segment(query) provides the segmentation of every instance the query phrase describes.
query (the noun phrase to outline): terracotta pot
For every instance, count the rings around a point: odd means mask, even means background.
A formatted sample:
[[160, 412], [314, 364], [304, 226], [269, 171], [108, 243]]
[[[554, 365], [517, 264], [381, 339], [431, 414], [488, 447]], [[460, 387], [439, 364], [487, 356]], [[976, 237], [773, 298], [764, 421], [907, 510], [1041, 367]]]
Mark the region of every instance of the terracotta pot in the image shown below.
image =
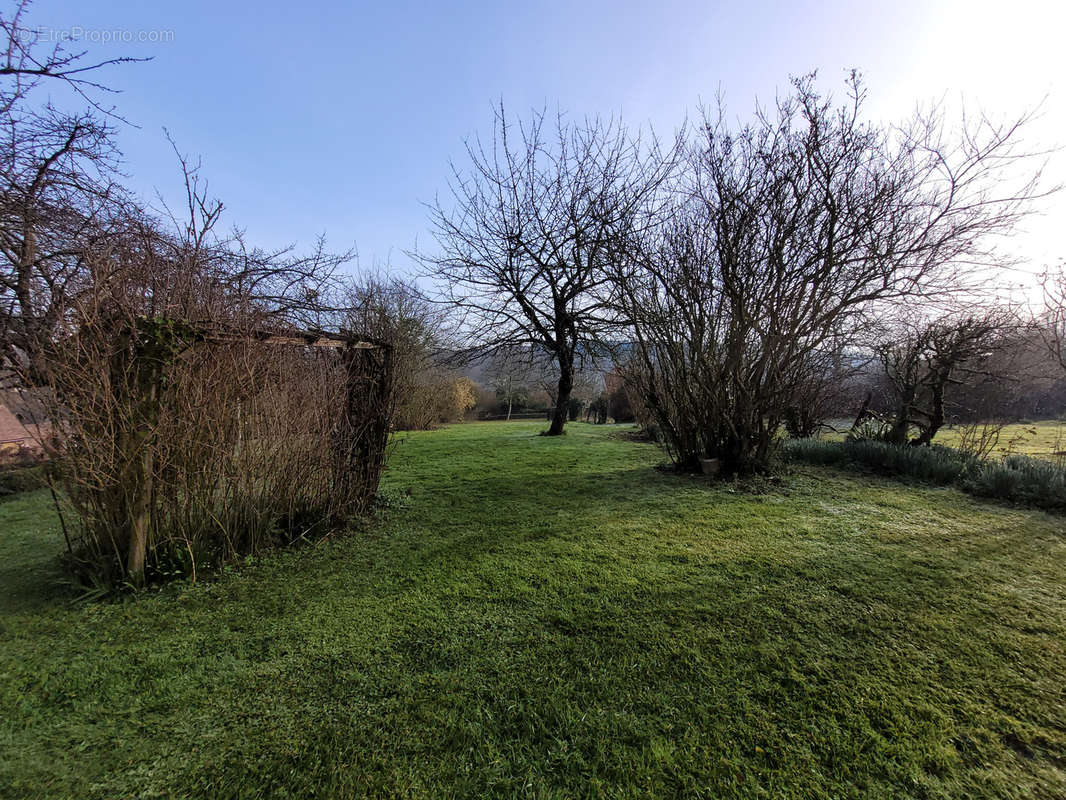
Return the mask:
[[705, 459], [700, 459], [701, 466], [703, 474], [712, 476], [719, 474], [721, 467], [721, 463], [719, 458], [707, 458]]

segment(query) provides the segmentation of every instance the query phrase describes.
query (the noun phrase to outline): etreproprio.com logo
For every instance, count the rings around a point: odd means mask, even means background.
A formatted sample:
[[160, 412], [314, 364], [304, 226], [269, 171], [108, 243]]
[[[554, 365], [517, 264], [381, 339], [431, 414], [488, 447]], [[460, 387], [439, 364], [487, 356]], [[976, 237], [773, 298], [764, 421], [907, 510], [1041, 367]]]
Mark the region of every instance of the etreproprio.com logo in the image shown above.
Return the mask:
[[166, 30], [102, 29], [73, 26], [69, 28], [39, 27], [27, 30], [23, 33], [37, 42], [47, 43], [84, 42], [97, 44], [120, 43], [165, 43], [174, 41], [174, 30]]

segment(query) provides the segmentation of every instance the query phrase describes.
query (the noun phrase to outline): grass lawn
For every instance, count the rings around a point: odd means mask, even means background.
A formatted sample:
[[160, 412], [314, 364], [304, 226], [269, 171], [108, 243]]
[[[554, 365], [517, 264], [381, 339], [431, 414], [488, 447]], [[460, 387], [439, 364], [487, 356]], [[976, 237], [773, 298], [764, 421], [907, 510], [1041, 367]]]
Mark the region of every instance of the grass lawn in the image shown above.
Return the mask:
[[887, 480], [801, 467], [769, 494], [753, 495], [655, 470], [662, 456], [653, 446], [624, 439], [620, 428], [573, 424], [563, 439], [535, 437], [543, 422], [470, 424], [404, 437], [386, 479], [394, 510], [376, 529], [268, 558], [206, 584], [179, 585], [123, 603], [71, 605], [53, 583], [61, 536], [41, 491], [0, 502], [0, 797], [472, 797], [1061, 798], [1066, 796], [1066, 519], [982, 503], [950, 489], [922, 489]]

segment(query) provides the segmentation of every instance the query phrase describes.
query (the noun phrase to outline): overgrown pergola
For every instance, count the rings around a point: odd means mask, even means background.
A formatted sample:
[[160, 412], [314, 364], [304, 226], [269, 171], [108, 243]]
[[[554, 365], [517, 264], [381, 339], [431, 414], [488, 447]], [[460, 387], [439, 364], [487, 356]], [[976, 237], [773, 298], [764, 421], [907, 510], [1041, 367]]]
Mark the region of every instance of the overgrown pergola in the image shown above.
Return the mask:
[[[287, 514], [310, 513], [333, 528], [367, 512], [375, 498], [385, 457], [392, 405], [392, 353], [390, 344], [351, 333], [194, 323], [162, 317], [138, 317], [78, 351], [83, 360], [96, 360], [102, 369], [67, 387], [61, 402], [68, 447], [58, 449], [60, 457], [92, 463], [95, 473], [71, 462], [68, 492], [74, 495], [82, 524], [94, 542], [109, 541], [110, 547], [96, 547], [96, 554], [117, 567], [130, 582], [141, 583], [152, 548], [175, 537], [166, 531], [172, 511], [164, 505], [167, 498], [184, 498], [207, 491], [246, 500], [228, 484], [256, 485], [257, 478], [274, 486], [301, 481], [329, 484], [310, 492], [315, 502], [291, 503]], [[299, 396], [274, 413], [268, 433], [271, 448], [286, 447], [286, 412], [292, 422], [290, 447], [313, 453], [310, 470], [281, 474], [284, 459], [244, 458], [261, 443], [251, 441], [253, 422], [237, 400], [235, 409], [210, 410], [198, 429], [197, 407], [188, 403], [189, 392], [200, 392], [208, 403], [231, 404], [240, 375], [214, 371], [183, 367], [192, 361], [207, 365], [227, 351], [253, 375], [274, 375], [274, 382], [239, 387], [245, 397], [298, 391]], [[263, 528], [265, 515], [254, 508], [220, 520], [220, 513], [207, 513], [200, 527], [215, 528], [233, 553], [255, 552], [262, 538], [239, 529], [245, 517]], [[178, 460], [178, 468], [162, 463], [188, 444], [174, 439], [207, 442], [200, 449], [212, 456], [201, 465]], [[317, 380], [289, 374], [284, 369], [310, 363], [325, 353], [335, 353]], [[270, 475], [234, 475], [236, 465], [257, 464]], [[212, 495], [198, 497], [199, 506], [213, 508], [223, 501]], [[323, 420], [321, 424], [298, 425], [301, 415]], [[163, 492], [156, 482], [162, 474], [172, 483]], [[330, 389], [318, 398], [306, 392], [315, 387]], [[194, 561], [193, 546], [187, 529], [183, 539]], [[216, 470], [214, 480], [203, 481], [203, 471]], [[94, 380], [105, 390], [81, 388]], [[297, 441], [312, 435], [314, 442]]]

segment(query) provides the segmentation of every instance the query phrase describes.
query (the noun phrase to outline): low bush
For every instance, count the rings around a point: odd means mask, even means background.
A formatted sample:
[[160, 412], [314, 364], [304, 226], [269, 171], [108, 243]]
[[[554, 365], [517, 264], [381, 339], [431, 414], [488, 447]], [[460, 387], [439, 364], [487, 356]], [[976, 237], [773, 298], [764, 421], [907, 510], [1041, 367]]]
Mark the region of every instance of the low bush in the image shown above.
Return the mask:
[[788, 439], [784, 448], [784, 454], [787, 460], [798, 461], [811, 464], [827, 466], [839, 465], [850, 460], [849, 449], [843, 442], [827, 441], [811, 438]]
[[876, 441], [864, 440], [846, 444], [854, 459], [878, 471], [893, 475], [905, 475], [921, 481], [941, 485], [953, 484], [975, 461], [972, 457], [951, 448], [934, 445], [929, 447], [901, 446]]
[[1011, 455], [999, 461], [989, 461], [981, 462], [963, 476], [960, 486], [966, 491], [976, 496], [1007, 500], [1049, 510], [1066, 511], [1066, 469], [1056, 464], [1022, 455]]
[[26, 467], [17, 467], [0, 469], [0, 498], [10, 495], [45, 487], [47, 483], [43, 465]]
[[796, 439], [785, 442], [784, 453], [788, 460], [826, 466], [861, 466], [881, 474], [911, 478], [936, 485], [954, 485], [971, 495], [1051, 510], [1066, 511], [1066, 468], [1053, 463], [1021, 455], [1012, 455], [1000, 460], [983, 460], [959, 450], [943, 446], [919, 447], [866, 440], [838, 442], [813, 439]]
[[925, 447], [900, 446], [872, 440], [861, 440], [841, 442], [812, 439], [797, 439], [787, 441], [785, 445], [785, 456], [790, 459], [823, 465], [840, 465], [850, 463], [863, 466], [880, 473], [897, 476], [907, 476], [925, 482], [941, 485], [953, 484], [973, 462], [973, 458], [953, 449], [939, 446]]

